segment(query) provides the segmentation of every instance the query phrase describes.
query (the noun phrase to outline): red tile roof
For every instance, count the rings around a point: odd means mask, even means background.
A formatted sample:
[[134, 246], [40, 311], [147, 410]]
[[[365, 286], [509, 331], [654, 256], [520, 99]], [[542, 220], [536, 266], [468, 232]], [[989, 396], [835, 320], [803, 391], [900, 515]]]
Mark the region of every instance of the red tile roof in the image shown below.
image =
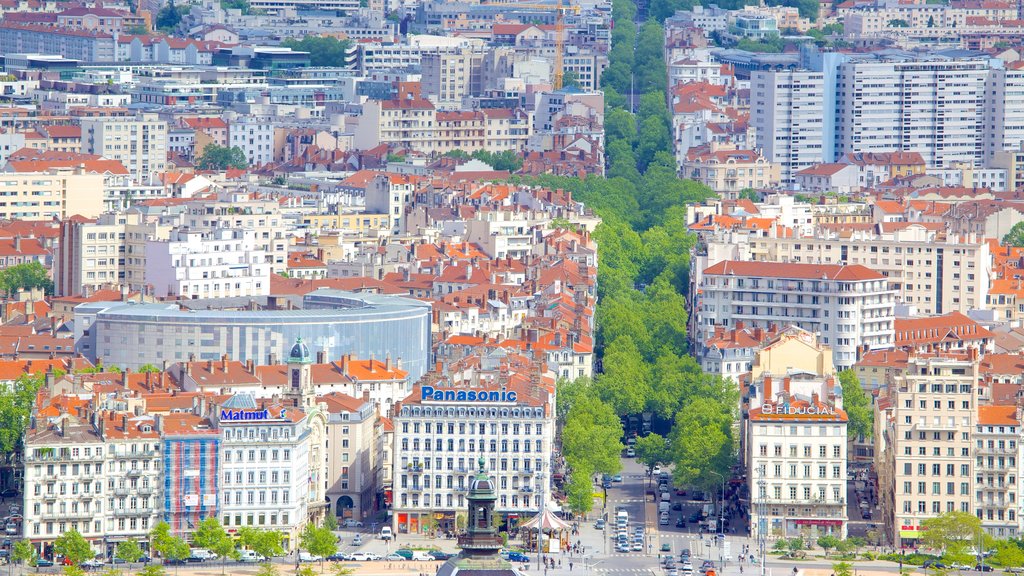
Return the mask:
[[861, 265], [833, 265], [801, 263], [760, 262], [722, 261], [706, 269], [703, 274], [710, 275], [723, 275], [782, 278], [844, 280], [848, 281], [879, 280], [886, 278], [879, 273]]

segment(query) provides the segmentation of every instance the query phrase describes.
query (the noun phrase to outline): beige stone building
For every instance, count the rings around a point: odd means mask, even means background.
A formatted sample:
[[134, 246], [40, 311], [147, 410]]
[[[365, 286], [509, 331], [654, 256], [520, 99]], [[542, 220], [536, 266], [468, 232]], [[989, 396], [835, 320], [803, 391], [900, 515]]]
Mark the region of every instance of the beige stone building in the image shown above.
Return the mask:
[[167, 123], [154, 114], [145, 113], [132, 117], [88, 117], [82, 119], [81, 142], [82, 152], [120, 161], [129, 171], [136, 182], [150, 182], [157, 174], [166, 171]]
[[745, 188], [764, 189], [775, 185], [781, 181], [781, 168], [779, 164], [770, 162], [754, 150], [745, 150], [729, 149], [717, 144], [690, 149], [680, 168], [681, 174], [685, 177], [700, 181], [717, 192], [736, 194]]
[[40, 220], [63, 219], [75, 215], [94, 218], [104, 210], [104, 175], [85, 172], [83, 168], [53, 168], [34, 172], [0, 173], [0, 218], [12, 220]]
[[926, 520], [951, 511], [976, 513], [973, 486], [976, 451], [973, 438], [978, 414], [978, 358], [976, 349], [965, 353], [911, 355], [905, 374], [890, 391], [890, 395], [883, 404], [888, 407], [882, 414], [883, 427], [876, 436], [876, 467], [878, 471], [879, 501], [883, 513], [878, 524], [888, 531], [888, 541], [897, 546], [920, 543], [922, 523]]
[[319, 404], [325, 405], [328, 418], [326, 431], [327, 451], [326, 495], [330, 507], [340, 522], [350, 519], [365, 522], [372, 516], [377, 507], [377, 497], [381, 489], [381, 454], [377, 453], [378, 410], [376, 404], [367, 398], [359, 399], [337, 392], [318, 397]]

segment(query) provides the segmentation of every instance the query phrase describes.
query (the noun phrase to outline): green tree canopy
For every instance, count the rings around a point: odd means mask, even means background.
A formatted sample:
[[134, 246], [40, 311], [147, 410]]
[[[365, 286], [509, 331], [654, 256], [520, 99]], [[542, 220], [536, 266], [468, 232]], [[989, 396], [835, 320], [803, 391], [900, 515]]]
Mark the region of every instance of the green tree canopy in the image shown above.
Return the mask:
[[38, 261], [16, 265], [0, 270], [0, 291], [12, 296], [20, 289], [26, 289], [41, 288], [48, 295], [52, 295], [54, 286], [46, 270]]
[[199, 169], [208, 170], [246, 169], [248, 165], [244, 150], [236, 146], [232, 147], [225, 147], [214, 144], [208, 144], [204, 149], [196, 164]]
[[634, 448], [636, 452], [636, 459], [647, 468], [649, 473], [656, 465], [667, 464], [671, 462], [671, 454], [665, 438], [655, 433], [651, 433], [638, 439]]
[[275, 557], [283, 552], [282, 543], [283, 536], [280, 532], [271, 530], [262, 530], [246, 526], [239, 529], [238, 535], [242, 545], [254, 551], [258, 554], [268, 559]]
[[856, 373], [849, 369], [838, 373], [843, 396], [843, 407], [847, 414], [849, 420], [848, 429], [850, 438], [861, 437], [868, 439], [872, 437], [873, 431], [874, 414], [870, 399], [863, 389]]
[[33, 406], [38, 392], [45, 382], [45, 376], [41, 374], [22, 374], [15, 382], [13, 387], [0, 390], [0, 452], [10, 454], [20, 449], [23, 436], [29, 422]]
[[575, 514], [584, 515], [592, 509], [593, 503], [593, 485], [591, 481], [591, 472], [587, 469], [574, 469], [565, 488], [567, 504], [570, 510]]
[[673, 474], [676, 485], [691, 485], [709, 489], [719, 485], [723, 477], [728, 478], [731, 466], [735, 461], [733, 430], [733, 412], [736, 406], [728, 407], [712, 398], [695, 398], [681, 408], [676, 416], [670, 437], [674, 468]]
[[327, 528], [308, 523], [300, 536], [300, 547], [313, 555], [325, 558], [333, 554], [337, 551], [337, 543], [334, 534]]
[[34, 559], [36, 555], [35, 550], [29, 540], [19, 540], [13, 544], [11, 555], [11, 561], [17, 564], [22, 564]]
[[1002, 244], [1004, 245], [1016, 247], [1024, 247], [1024, 220], [1014, 225], [1007, 234], [1002, 237]]
[[588, 395], [578, 400], [569, 410], [562, 433], [564, 457], [572, 470], [583, 470], [609, 474], [618, 472], [621, 468], [620, 456], [624, 447], [621, 442], [622, 432], [622, 422], [609, 405], [592, 395]]
[[301, 39], [291, 38], [284, 41], [282, 45], [297, 51], [308, 52], [310, 56], [310, 65], [314, 67], [347, 67], [351, 63], [348, 51], [351, 47], [351, 42], [347, 40], [340, 40], [331, 36], [306, 36]]
[[931, 548], [943, 550], [968, 546], [977, 541], [982, 532], [981, 521], [974, 514], [966, 512], [947, 512], [933, 518], [926, 519], [922, 523], [922, 541]]
[[127, 563], [130, 565], [138, 561], [143, 555], [142, 549], [135, 540], [126, 540], [118, 543], [116, 547], [114, 557]]
[[78, 566], [85, 561], [94, 558], [95, 554], [87, 540], [75, 529], [71, 529], [60, 536], [54, 541], [53, 548], [55, 553], [64, 556], [74, 566]]

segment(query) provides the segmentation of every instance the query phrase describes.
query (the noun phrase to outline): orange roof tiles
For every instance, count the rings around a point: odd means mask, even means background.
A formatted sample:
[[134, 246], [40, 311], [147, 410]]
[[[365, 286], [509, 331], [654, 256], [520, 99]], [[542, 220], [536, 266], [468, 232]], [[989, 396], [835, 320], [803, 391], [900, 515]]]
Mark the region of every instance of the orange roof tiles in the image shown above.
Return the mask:
[[782, 278], [844, 280], [849, 281], [872, 280], [880, 280], [885, 278], [881, 274], [861, 265], [833, 265], [801, 263], [722, 261], [704, 270], [704, 275], [727, 275]]
[[997, 405], [993, 406], [978, 406], [978, 424], [989, 426], [1016, 426], [1020, 424], [1017, 418], [1015, 405]]

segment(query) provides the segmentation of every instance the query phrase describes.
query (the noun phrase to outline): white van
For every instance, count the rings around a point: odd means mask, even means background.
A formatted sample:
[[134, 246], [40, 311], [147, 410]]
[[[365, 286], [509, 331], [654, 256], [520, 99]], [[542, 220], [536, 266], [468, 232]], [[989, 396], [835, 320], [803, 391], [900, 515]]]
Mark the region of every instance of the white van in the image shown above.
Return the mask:
[[416, 561], [433, 561], [434, 559], [428, 551], [416, 550], [412, 550], [412, 556], [411, 560]]
[[202, 561], [213, 560], [217, 558], [217, 555], [206, 549], [198, 548], [192, 548], [190, 554], [190, 558]]
[[380, 534], [380, 538], [386, 541], [391, 540], [393, 536], [392, 529], [387, 526], [381, 528]]
[[658, 508], [660, 513], [667, 513], [670, 509], [670, 503], [666, 501], [663, 501], [659, 503], [659, 508]]
[[671, 499], [671, 493], [667, 491], [661, 492], [660, 499], [663, 502], [669, 502]]
[[264, 562], [266, 558], [252, 550], [239, 550], [239, 562], [244, 563], [257, 563]]

